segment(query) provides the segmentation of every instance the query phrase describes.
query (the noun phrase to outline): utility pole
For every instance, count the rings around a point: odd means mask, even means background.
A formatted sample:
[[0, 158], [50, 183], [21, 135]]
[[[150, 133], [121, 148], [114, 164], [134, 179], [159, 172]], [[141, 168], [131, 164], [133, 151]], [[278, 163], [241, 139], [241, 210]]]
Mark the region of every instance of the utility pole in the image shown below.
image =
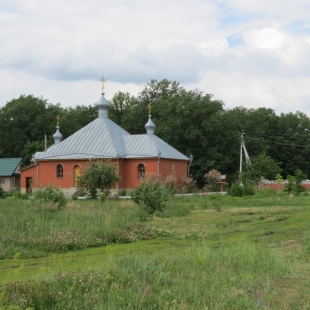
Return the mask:
[[[244, 134], [242, 131], [240, 134], [240, 166], [239, 171], [240, 171], [239, 175], [239, 179], [242, 180], [242, 173], [243, 159], [243, 151], [244, 153], [245, 160], [247, 164], [251, 164], [250, 158], [246, 149], [244, 139]], [[241, 185], [242, 183], [242, 181], [241, 180]]]

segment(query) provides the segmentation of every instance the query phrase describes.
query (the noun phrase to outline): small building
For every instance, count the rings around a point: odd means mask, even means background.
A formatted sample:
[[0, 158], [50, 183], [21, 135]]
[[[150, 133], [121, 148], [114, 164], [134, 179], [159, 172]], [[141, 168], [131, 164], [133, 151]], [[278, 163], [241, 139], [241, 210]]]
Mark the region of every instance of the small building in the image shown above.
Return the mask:
[[221, 180], [218, 184], [220, 185], [220, 192], [223, 192], [225, 189], [225, 185], [226, 187], [228, 183], [227, 182], [227, 178], [226, 173], [225, 175], [221, 175]]
[[132, 189], [139, 185], [144, 178], [149, 175], [157, 175], [163, 179], [172, 174], [176, 177], [177, 181], [180, 182], [182, 178], [187, 177], [187, 170], [189, 158], [165, 142], [154, 134], [155, 126], [152, 120], [150, 107], [147, 124], [145, 125], [146, 133], [138, 135], [132, 135], [108, 118], [108, 110], [111, 103], [106, 100], [102, 91], [100, 100], [96, 104], [98, 111], [98, 118], [93, 121], [70, 136], [63, 141], [58, 122], [56, 128], [56, 132], [53, 136], [54, 140], [54, 144], [45, 151], [36, 153], [33, 157], [33, 164], [25, 168], [21, 169], [21, 189], [22, 193], [30, 192], [40, 187], [44, 188], [49, 185], [56, 186], [64, 190], [67, 195], [71, 195], [77, 191], [77, 180], [80, 175], [89, 165], [91, 160], [108, 159], [115, 165], [115, 169], [121, 178], [117, 188]]
[[12, 189], [19, 188], [20, 184], [20, 165], [22, 158], [0, 158], [0, 184], [2, 188], [6, 191], [8, 191]]

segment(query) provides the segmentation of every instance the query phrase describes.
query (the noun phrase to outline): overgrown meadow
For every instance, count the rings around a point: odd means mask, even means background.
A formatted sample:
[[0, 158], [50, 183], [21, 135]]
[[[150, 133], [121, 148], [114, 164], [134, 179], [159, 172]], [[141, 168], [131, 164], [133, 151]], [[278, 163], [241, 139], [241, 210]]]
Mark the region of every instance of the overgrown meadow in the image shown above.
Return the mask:
[[157, 212], [151, 217], [130, 200], [108, 200], [103, 203], [99, 200], [71, 200], [62, 211], [50, 203], [40, 203], [32, 199], [24, 200], [9, 198], [0, 201], [0, 309], [176, 309], [310, 309], [310, 196], [305, 195], [292, 197], [282, 193], [273, 193], [241, 198], [216, 195], [170, 197], [165, 212]]

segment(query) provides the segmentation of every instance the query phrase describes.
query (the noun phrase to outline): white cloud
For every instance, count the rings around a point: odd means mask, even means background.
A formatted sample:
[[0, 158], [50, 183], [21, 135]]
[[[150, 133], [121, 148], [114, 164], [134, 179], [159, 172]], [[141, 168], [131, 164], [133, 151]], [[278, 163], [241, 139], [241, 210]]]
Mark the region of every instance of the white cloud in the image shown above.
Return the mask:
[[187, 88], [198, 88], [207, 93], [213, 93], [217, 99], [223, 99], [227, 108], [242, 104], [246, 107], [266, 106], [281, 112], [301, 110], [310, 116], [309, 91], [310, 65], [308, 59], [310, 44], [310, 5], [305, 0], [287, 1], [274, 0], [250, 1], [229, 0], [225, 1], [183, 0], [158, 1], [144, 0], [56, 0], [43, 3], [37, 0], [1, 0], [0, 5], [0, 83], [0, 106], [22, 94], [42, 95], [53, 103], [59, 102], [64, 106], [93, 103], [100, 94], [100, 77], [104, 74], [108, 82], [106, 88], [108, 100], [118, 91], [127, 91], [135, 95], [152, 79], [168, 79], [177, 81]]

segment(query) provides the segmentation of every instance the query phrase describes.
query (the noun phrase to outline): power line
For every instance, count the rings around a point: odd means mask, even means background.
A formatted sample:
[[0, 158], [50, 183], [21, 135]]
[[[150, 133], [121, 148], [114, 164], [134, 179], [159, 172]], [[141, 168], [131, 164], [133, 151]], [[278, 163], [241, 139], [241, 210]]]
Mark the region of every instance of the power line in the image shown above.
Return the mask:
[[310, 145], [301, 145], [289, 143], [286, 143], [271, 141], [261, 139], [257, 139], [249, 136], [247, 136], [247, 139], [251, 139], [253, 140], [262, 142], [267, 143], [279, 145], [284, 146], [303, 147], [301, 148], [310, 148]]

